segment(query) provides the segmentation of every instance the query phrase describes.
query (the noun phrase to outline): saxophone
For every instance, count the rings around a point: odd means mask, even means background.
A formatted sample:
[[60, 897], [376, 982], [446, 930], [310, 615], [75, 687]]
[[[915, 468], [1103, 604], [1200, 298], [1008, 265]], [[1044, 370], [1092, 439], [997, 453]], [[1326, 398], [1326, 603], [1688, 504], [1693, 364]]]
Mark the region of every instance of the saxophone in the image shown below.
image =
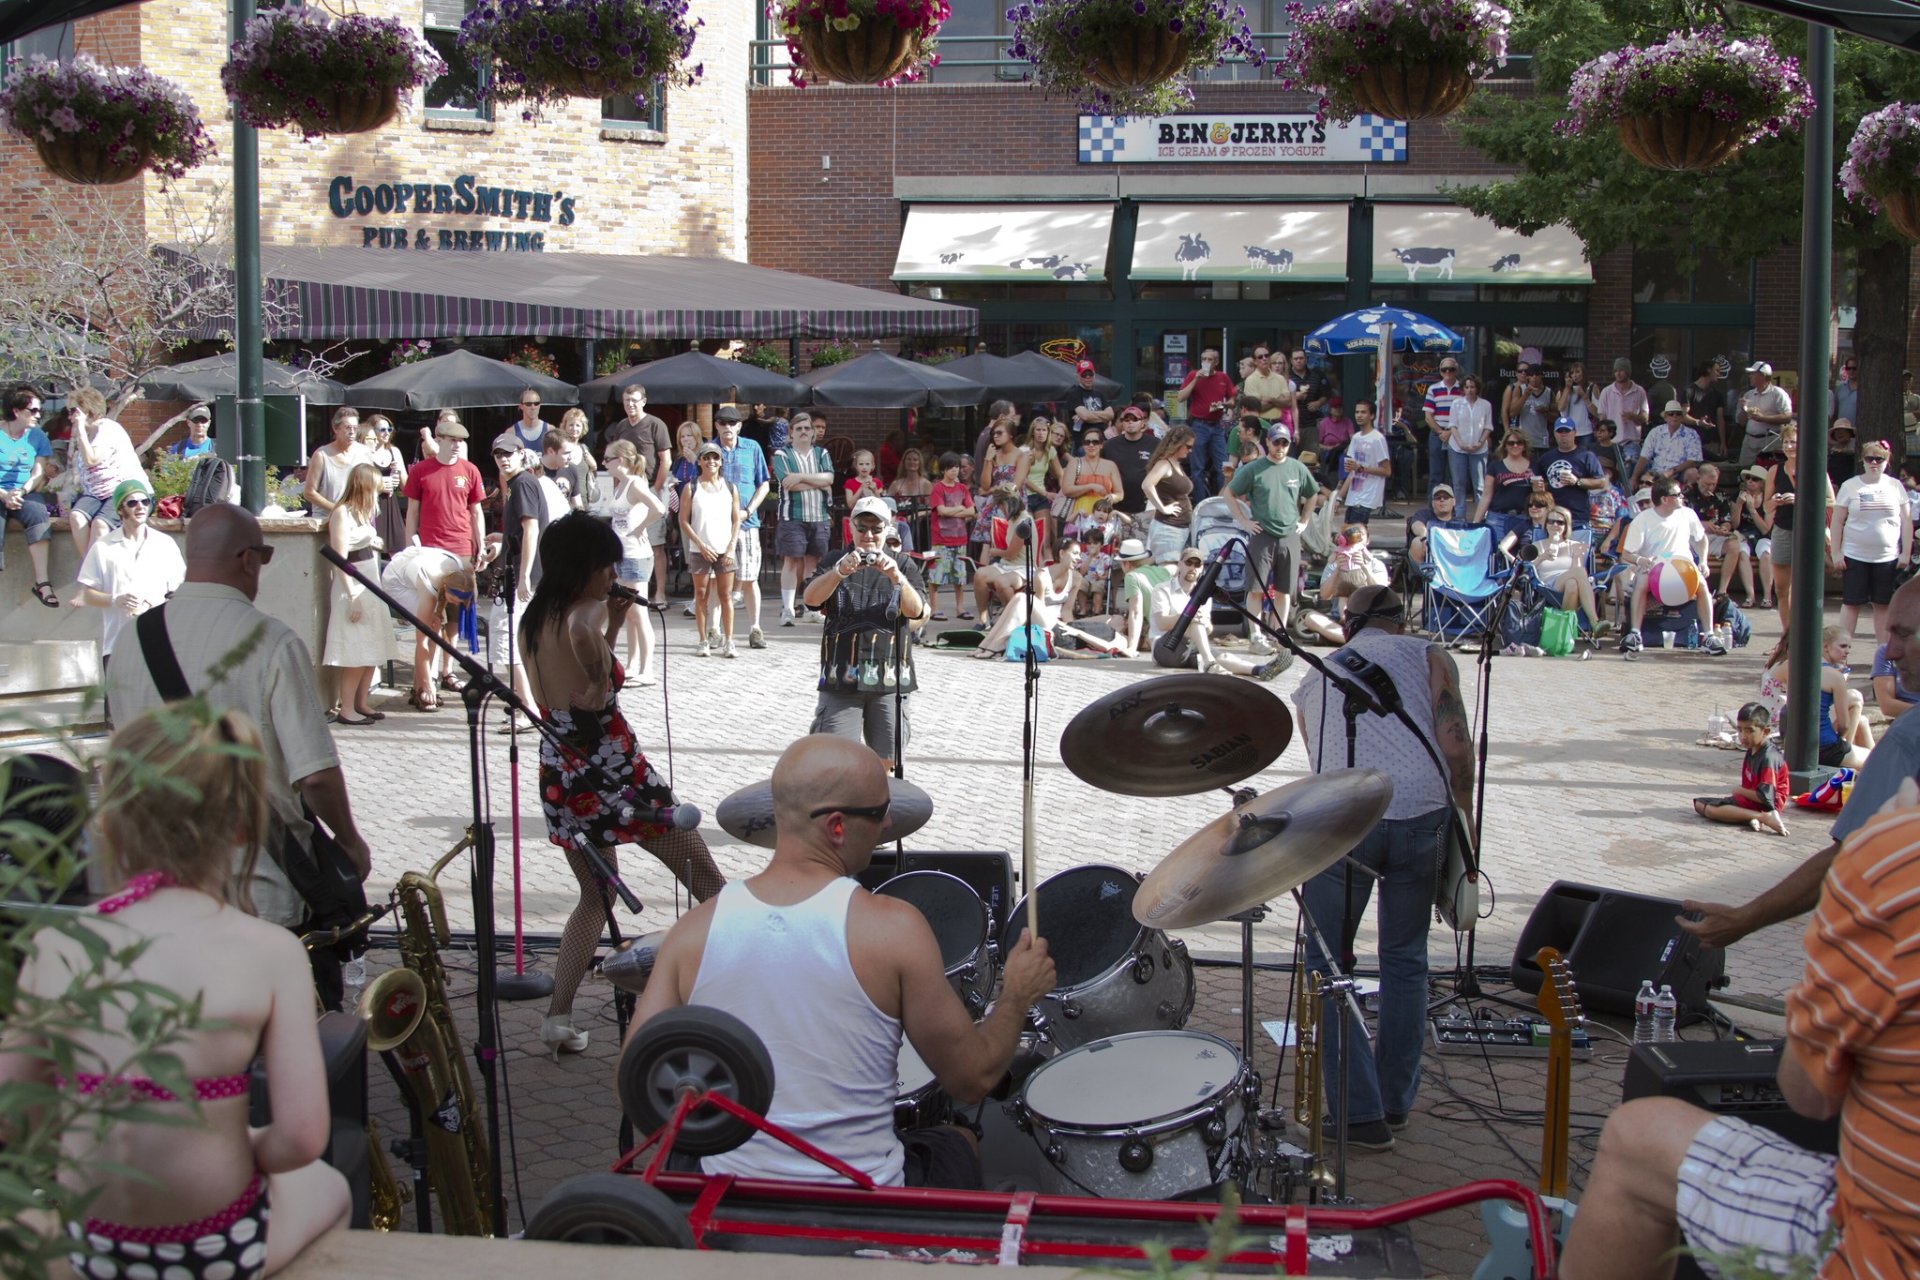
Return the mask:
[[411, 1201], [411, 1191], [396, 1180], [381, 1148], [378, 1122], [369, 1116], [367, 1132], [370, 1155], [370, 1225], [375, 1231], [390, 1232], [400, 1229], [402, 1207]]
[[409, 871], [401, 876], [392, 894], [403, 921], [397, 946], [404, 966], [379, 975], [364, 991], [359, 1010], [369, 1023], [369, 1047], [378, 1052], [394, 1051], [424, 1121], [429, 1177], [449, 1234], [483, 1236], [492, 1234], [491, 1158], [475, 1104], [475, 1095], [446, 994], [447, 984], [439, 949], [450, 940], [443, 899], [435, 878], [450, 860], [468, 847], [470, 838], [457, 845], [425, 875]]

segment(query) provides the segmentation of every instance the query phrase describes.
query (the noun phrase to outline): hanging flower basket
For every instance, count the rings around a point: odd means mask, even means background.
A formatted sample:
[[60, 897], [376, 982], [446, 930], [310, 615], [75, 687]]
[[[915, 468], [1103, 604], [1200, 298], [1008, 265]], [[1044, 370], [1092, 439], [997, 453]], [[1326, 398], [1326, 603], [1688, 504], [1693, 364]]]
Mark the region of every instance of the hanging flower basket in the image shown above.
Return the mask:
[[1752, 142], [1798, 128], [1812, 111], [1812, 95], [1794, 60], [1778, 54], [1764, 37], [1730, 39], [1722, 28], [1710, 27], [1698, 32], [1673, 32], [1661, 43], [1645, 49], [1631, 46], [1604, 54], [1580, 67], [1570, 80], [1568, 116], [1554, 126], [1562, 136], [1586, 136], [1615, 131], [1625, 149], [1643, 164], [1664, 170], [1697, 171], [1720, 165]]
[[1256, 68], [1265, 65], [1265, 53], [1244, 21], [1245, 9], [1217, 0], [1030, 0], [1006, 11], [1015, 36], [1009, 55], [1033, 65], [1027, 77], [1048, 93], [1073, 98], [1084, 111], [1122, 117], [1175, 112], [1193, 101], [1189, 77], [1239, 59]]
[[1863, 118], [1849, 144], [1840, 171], [1841, 188], [1848, 199], [1884, 214], [1897, 232], [1909, 240], [1920, 241], [1920, 105], [1896, 102]]
[[642, 106], [664, 86], [691, 85], [703, 75], [703, 65], [687, 66], [702, 19], [690, 18], [688, 0], [500, 0], [475, 7], [463, 21], [456, 45], [463, 55], [492, 70], [487, 93], [496, 101], [523, 102], [523, 118], [533, 119], [542, 107], [577, 99], [628, 98]]
[[139, 67], [108, 67], [81, 53], [65, 64], [38, 57], [11, 71], [5, 89], [0, 91], [0, 116], [11, 130], [31, 141], [47, 169], [66, 181], [93, 186], [126, 182], [147, 169], [175, 179], [214, 153], [214, 146], [187, 94], [178, 86]]
[[1294, 31], [1275, 75], [1285, 89], [1319, 94], [1319, 119], [1350, 120], [1361, 113], [1410, 121], [1447, 116], [1465, 103], [1477, 79], [1505, 63], [1512, 13], [1489, 0], [1334, 0], [1320, 7], [1289, 3], [1285, 9]]
[[305, 6], [276, 9], [254, 19], [231, 49], [220, 76], [238, 119], [259, 129], [294, 127], [306, 138], [364, 132], [381, 127], [398, 113], [400, 96], [446, 73], [446, 65], [416, 30], [396, 20], [352, 16], [338, 18]]
[[768, 15], [774, 29], [785, 39], [792, 67], [788, 79], [797, 86], [823, 82], [874, 85], [891, 85], [919, 80], [939, 61], [935, 37], [950, 14], [949, 0], [788, 0], [769, 6]]

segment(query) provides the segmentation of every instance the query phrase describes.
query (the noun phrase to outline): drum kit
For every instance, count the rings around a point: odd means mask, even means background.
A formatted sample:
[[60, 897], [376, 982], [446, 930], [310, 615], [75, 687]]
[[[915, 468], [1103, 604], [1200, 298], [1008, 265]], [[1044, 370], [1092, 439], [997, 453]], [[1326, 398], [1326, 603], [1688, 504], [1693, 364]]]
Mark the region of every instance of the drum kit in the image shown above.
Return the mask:
[[[1315, 1202], [1344, 1190], [1344, 1141], [1338, 1142], [1332, 1179], [1321, 1156], [1318, 1065], [1307, 1060], [1318, 1026], [1299, 1026], [1294, 1117], [1309, 1128], [1305, 1150], [1280, 1139], [1286, 1115], [1259, 1111], [1260, 1076], [1253, 1066], [1252, 928], [1271, 902], [1337, 863], [1376, 825], [1392, 797], [1392, 780], [1378, 771], [1354, 768], [1302, 779], [1262, 795], [1234, 787], [1280, 758], [1292, 736], [1286, 705], [1261, 685], [1183, 673], [1144, 681], [1094, 701], [1075, 717], [1061, 736], [1061, 758], [1082, 781], [1114, 793], [1165, 798], [1225, 788], [1234, 796], [1233, 809], [1187, 838], [1144, 877], [1114, 865], [1077, 866], [1039, 882], [1003, 923], [965, 880], [938, 870], [909, 871], [884, 882], [876, 891], [909, 902], [925, 915], [937, 938], [948, 982], [977, 1019], [989, 1010], [1004, 956], [1035, 919], [1058, 969], [1058, 985], [1032, 1008], [1007, 1090], [1006, 1113], [1044, 1158], [1043, 1191], [1141, 1200], [1204, 1196], [1229, 1180], [1286, 1200], [1301, 1189]], [[1185, 1028], [1195, 1003], [1195, 969], [1183, 942], [1166, 931], [1230, 921], [1242, 925], [1242, 1044]], [[902, 1042], [895, 1124], [904, 1129], [951, 1123], [957, 1114], [917, 1052]], [[717, 809], [718, 825], [740, 840], [771, 848], [775, 828], [770, 784], [759, 782], [733, 793]], [[930, 821], [933, 802], [924, 790], [895, 777], [885, 840], [903, 838]], [[1294, 1020], [1316, 1022], [1320, 998], [1344, 999], [1359, 1022], [1353, 982], [1336, 969], [1313, 977], [1314, 1000], [1301, 1000]], [[608, 977], [632, 990], [644, 983], [658, 939], [650, 935], [607, 964]]]

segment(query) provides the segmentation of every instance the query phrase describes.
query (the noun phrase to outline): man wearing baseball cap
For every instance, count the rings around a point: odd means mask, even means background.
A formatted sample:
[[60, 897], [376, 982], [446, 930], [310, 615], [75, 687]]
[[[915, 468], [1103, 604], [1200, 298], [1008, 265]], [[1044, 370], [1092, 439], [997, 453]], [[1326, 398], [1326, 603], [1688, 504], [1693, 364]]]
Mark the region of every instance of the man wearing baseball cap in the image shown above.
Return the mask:
[[186, 567], [181, 552], [170, 536], [154, 531], [149, 524], [154, 503], [154, 492], [142, 478], [124, 480], [112, 494], [113, 508], [120, 520], [120, 527], [93, 541], [77, 575], [79, 590], [71, 602], [72, 606], [102, 609], [102, 667], [106, 666], [130, 620], [167, 599], [184, 582]]
[[1791, 399], [1785, 390], [1773, 381], [1773, 368], [1769, 362], [1757, 361], [1747, 366], [1750, 388], [1741, 398], [1735, 419], [1744, 431], [1739, 462], [1742, 467], [1752, 464], [1778, 434], [1781, 427], [1793, 418]]
[[206, 405], [198, 404], [187, 410], [188, 438], [169, 446], [168, 452], [176, 457], [190, 458], [212, 453], [214, 446], [210, 435], [211, 413]]
[[1534, 460], [1533, 470], [1544, 479], [1557, 505], [1569, 511], [1575, 529], [1587, 527], [1591, 514], [1590, 503], [1592, 492], [1606, 487], [1606, 481], [1598, 456], [1578, 442], [1577, 423], [1569, 416], [1560, 416], [1554, 420], [1552, 428], [1552, 447]]
[[1073, 407], [1073, 416], [1078, 426], [1096, 425], [1106, 429], [1115, 422], [1115, 410], [1094, 386], [1096, 370], [1093, 360], [1082, 358], [1076, 364], [1078, 386], [1066, 399]]
[[1303, 508], [1320, 488], [1308, 467], [1290, 455], [1293, 433], [1283, 424], [1275, 424], [1268, 432], [1265, 457], [1240, 464], [1226, 493], [1238, 520], [1255, 524], [1257, 531], [1247, 544], [1248, 594], [1260, 593], [1262, 617], [1275, 629], [1284, 628], [1289, 618], [1291, 594], [1297, 584], [1299, 571], [1298, 534]]

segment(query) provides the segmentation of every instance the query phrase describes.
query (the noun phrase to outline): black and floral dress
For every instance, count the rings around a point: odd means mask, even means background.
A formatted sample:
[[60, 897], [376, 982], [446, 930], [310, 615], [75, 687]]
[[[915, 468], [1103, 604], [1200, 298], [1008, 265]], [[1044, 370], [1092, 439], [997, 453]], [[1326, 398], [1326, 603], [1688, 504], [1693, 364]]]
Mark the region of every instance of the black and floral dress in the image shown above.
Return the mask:
[[645, 841], [664, 835], [667, 828], [636, 816], [676, 804], [670, 786], [637, 748], [633, 734], [618, 705], [618, 694], [624, 683], [624, 669], [615, 660], [608, 700], [599, 711], [570, 708], [546, 708], [544, 717], [565, 743], [558, 747], [543, 736], [540, 748], [540, 783], [543, 809], [552, 843], [568, 848], [580, 834], [598, 849]]

